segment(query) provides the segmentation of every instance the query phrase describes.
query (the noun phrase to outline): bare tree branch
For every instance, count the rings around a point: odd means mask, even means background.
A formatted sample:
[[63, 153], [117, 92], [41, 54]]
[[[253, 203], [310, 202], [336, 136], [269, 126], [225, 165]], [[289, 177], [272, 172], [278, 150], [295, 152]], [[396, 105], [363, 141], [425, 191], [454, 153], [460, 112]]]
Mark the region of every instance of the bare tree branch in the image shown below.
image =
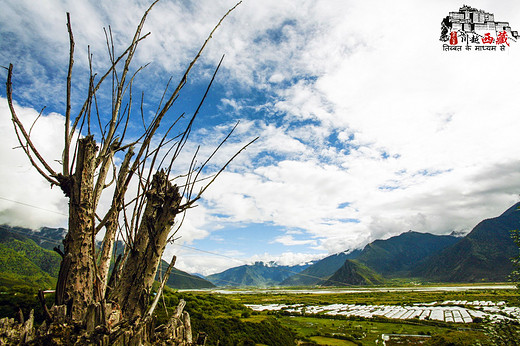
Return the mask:
[[156, 307], [160, 297], [162, 294], [165, 285], [168, 279], [175, 264], [176, 260], [176, 256], [173, 256], [173, 257], [165, 273], [160, 286], [156, 293], [155, 299], [154, 300], [148, 311], [147, 315], [151, 317]]
[[[57, 175], [53, 169], [47, 163], [40, 154], [34, 145], [29, 135], [26, 131], [15, 110], [12, 99], [12, 77], [13, 65], [10, 63], [8, 70], [8, 75], [6, 85], [6, 93], [8, 104], [12, 117], [12, 119], [16, 134], [20, 144], [23, 148], [31, 163], [45, 179], [54, 185], [60, 185], [59, 181], [50, 177], [57, 177]], [[32, 158], [32, 152], [43, 166], [42, 168]], [[25, 142], [25, 145], [18, 132], [19, 130]], [[42, 169], [46, 169], [47, 173]]]
[[136, 31], [125, 62], [122, 74], [121, 79], [118, 84], [117, 89], [117, 94], [115, 100], [114, 108], [112, 112], [112, 116], [110, 121], [110, 125], [105, 142], [100, 151], [99, 156], [102, 157], [105, 155], [110, 145], [116, 129], [116, 124], [123, 97], [125, 84], [126, 76], [129, 71], [129, 67], [139, 42], [139, 37], [143, 26], [147, 16], [153, 7], [159, 0], [155, 0], [146, 11], [143, 16], [140, 22]]
[[224, 15], [213, 29], [195, 57], [191, 62], [185, 72], [180, 82], [176, 88], [170, 96], [168, 100], [164, 106], [159, 113], [155, 120], [148, 128], [148, 133], [144, 140], [143, 144], [137, 156], [136, 164], [134, 166], [131, 170], [129, 176], [127, 180], [127, 184], [130, 182], [131, 176], [135, 170], [137, 162], [142, 155], [151, 140], [157, 129], [162, 119], [170, 108], [177, 97], [180, 91], [185, 84], [188, 76], [190, 72], [194, 65], [201, 55], [207, 44], [212, 37], [213, 34], [223, 21], [242, 1], [240, 1]]
[[208, 184], [207, 184], [202, 188], [201, 189], [196, 197], [182, 205], [178, 208], [182, 209], [191, 207], [198, 199], [200, 199], [205, 190], [213, 183], [216, 179], [235, 158], [250, 145], [256, 141], [260, 137], [257, 137], [244, 146], [230, 158], [227, 162], [215, 175]]
[[[96, 85], [93, 91], [94, 95], [98, 91], [100, 87], [103, 83], [107, 76], [114, 71], [115, 71], [116, 67], [121, 60], [126, 56], [133, 46], [131, 44], [115, 61], [111, 66], [100, 79]], [[88, 100], [83, 104], [82, 108], [76, 117], [74, 122], [70, 130], [70, 137], [72, 137], [76, 130], [78, 124], [85, 112], [88, 104]], [[147, 33], [147, 34], [139, 38], [138, 42], [143, 40], [151, 33]]]
[[67, 78], [67, 88], [66, 103], [65, 126], [65, 141], [63, 153], [63, 161], [62, 165], [63, 167], [63, 175], [68, 177], [69, 173], [69, 152], [71, 140], [70, 125], [71, 101], [71, 91], [72, 71], [74, 60], [73, 58], [74, 54], [74, 48], [75, 44], [71, 26], [70, 13], [67, 12], [67, 27], [69, 35], [69, 42], [70, 46], [69, 57], [69, 64]]
[[37, 117], [34, 121], [29, 130], [29, 134], [28, 132], [29, 137], [31, 136], [32, 130], [34, 127], [37, 121], [38, 121], [42, 114], [45, 108], [45, 106], [40, 112]]

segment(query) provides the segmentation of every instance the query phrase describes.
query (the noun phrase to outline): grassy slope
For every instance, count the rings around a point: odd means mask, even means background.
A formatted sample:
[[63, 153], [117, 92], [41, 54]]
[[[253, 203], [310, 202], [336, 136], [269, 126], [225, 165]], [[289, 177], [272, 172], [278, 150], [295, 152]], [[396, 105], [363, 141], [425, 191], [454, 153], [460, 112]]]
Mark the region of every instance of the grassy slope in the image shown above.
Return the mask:
[[434, 281], [455, 282], [475, 282], [486, 281], [491, 282], [506, 281], [513, 268], [511, 258], [518, 254], [518, 248], [511, 239], [510, 234], [511, 230], [520, 228], [520, 213], [517, 209], [520, 204], [516, 204], [498, 217], [482, 221], [464, 238], [458, 243], [444, 250], [431, 258], [414, 271], [414, 275], [424, 277]]
[[460, 241], [460, 239], [452, 236], [440, 236], [427, 233], [421, 233], [410, 231], [385, 240], [377, 240], [367, 245], [357, 259], [361, 263], [381, 274], [386, 277], [408, 277], [412, 269], [419, 263], [427, 258]]
[[54, 287], [55, 285], [61, 259], [57, 253], [42, 248], [33, 241], [21, 235], [11, 233], [0, 229], [0, 272], [3, 278], [0, 283], [3, 287], [9, 287], [13, 285], [34, 285], [40, 288], [44, 288], [48, 289]]
[[379, 274], [370, 268], [355, 260], [346, 260], [343, 266], [330, 277], [327, 281], [322, 284], [325, 286], [332, 286], [355, 285], [375, 285], [384, 283], [384, 278]]

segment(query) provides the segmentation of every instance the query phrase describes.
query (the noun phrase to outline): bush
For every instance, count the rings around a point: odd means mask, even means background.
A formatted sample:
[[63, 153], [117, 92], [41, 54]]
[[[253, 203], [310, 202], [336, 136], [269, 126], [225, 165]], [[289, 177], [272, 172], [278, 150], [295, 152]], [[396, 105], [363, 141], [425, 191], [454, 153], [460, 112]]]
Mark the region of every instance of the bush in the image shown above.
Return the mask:
[[207, 345], [249, 345], [262, 344], [275, 346], [276, 345], [293, 345], [296, 335], [291, 330], [284, 327], [274, 318], [270, 318], [259, 323], [243, 322], [235, 318], [218, 318], [214, 319], [203, 319], [201, 320], [193, 319], [192, 323], [194, 331], [204, 331], [208, 336]]

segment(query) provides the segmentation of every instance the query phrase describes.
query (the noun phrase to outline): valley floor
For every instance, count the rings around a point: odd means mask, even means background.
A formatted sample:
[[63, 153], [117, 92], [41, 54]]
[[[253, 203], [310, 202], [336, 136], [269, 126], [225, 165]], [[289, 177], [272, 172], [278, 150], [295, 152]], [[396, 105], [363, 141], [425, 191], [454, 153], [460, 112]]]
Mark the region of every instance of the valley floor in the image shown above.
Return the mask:
[[363, 287], [343, 289], [275, 289], [215, 290], [210, 294], [221, 296], [249, 307], [252, 312], [244, 321], [259, 322], [269, 317], [276, 317], [284, 326], [293, 330], [301, 341], [324, 345], [366, 345], [383, 344], [384, 339], [389, 346], [395, 340], [410, 344], [411, 340], [417, 340], [421, 344], [442, 344], [446, 342], [459, 345], [494, 345], [497, 337], [507, 337], [520, 338], [520, 291], [510, 284], [468, 285], [451, 285], [419, 287], [414, 286], [398, 287]]
[[[294, 288], [290, 287], [258, 288], [232, 288], [204, 289], [199, 291], [226, 295], [247, 294], [314, 294], [318, 295], [335, 294], [353, 294], [373, 292], [373, 293], [396, 292], [456, 292], [482, 290], [513, 290], [517, 287], [511, 284], [497, 283], [490, 283], [488, 284], [458, 284], [436, 285], [418, 285], [396, 286], [363, 286], [344, 288], [323, 288], [319, 287], [313, 288]], [[179, 290], [181, 291], [196, 291], [198, 290]]]

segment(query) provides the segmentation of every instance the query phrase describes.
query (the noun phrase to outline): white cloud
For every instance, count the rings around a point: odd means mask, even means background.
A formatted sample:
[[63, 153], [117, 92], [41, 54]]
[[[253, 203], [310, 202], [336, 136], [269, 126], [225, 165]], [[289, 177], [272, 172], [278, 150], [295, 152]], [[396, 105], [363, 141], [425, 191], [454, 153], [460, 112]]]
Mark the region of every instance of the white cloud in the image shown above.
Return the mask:
[[[189, 273], [197, 273], [205, 276], [221, 272], [227, 269], [245, 264], [242, 260], [235, 260], [223, 257], [197, 254], [191, 254], [184, 252], [176, 252], [177, 258], [175, 267]], [[165, 256], [169, 256], [166, 253]]]
[[[11, 115], [5, 98], [0, 97], [0, 135], [2, 142], [0, 149], [2, 160], [0, 167], [0, 198], [0, 224], [8, 224], [16, 226], [24, 226], [35, 229], [44, 226], [54, 226], [65, 227], [68, 213], [67, 200], [58, 186], [51, 189], [50, 184], [32, 167], [29, 160], [19, 146], [11, 120]], [[55, 160], [61, 159], [63, 144], [62, 136], [57, 137], [56, 133], [62, 133], [58, 129], [62, 130], [64, 125], [63, 117], [56, 114], [51, 114], [39, 118], [31, 133], [32, 140], [39, 149], [40, 153], [55, 170], [60, 169]], [[15, 104], [17, 115], [29, 130], [38, 116], [37, 112], [32, 109], [19, 106]]]
[[286, 246], [305, 245], [316, 245], [316, 241], [311, 239], [305, 240], [299, 240], [295, 239], [292, 235], [288, 234], [286, 235], [275, 238], [274, 242], [280, 243]]

